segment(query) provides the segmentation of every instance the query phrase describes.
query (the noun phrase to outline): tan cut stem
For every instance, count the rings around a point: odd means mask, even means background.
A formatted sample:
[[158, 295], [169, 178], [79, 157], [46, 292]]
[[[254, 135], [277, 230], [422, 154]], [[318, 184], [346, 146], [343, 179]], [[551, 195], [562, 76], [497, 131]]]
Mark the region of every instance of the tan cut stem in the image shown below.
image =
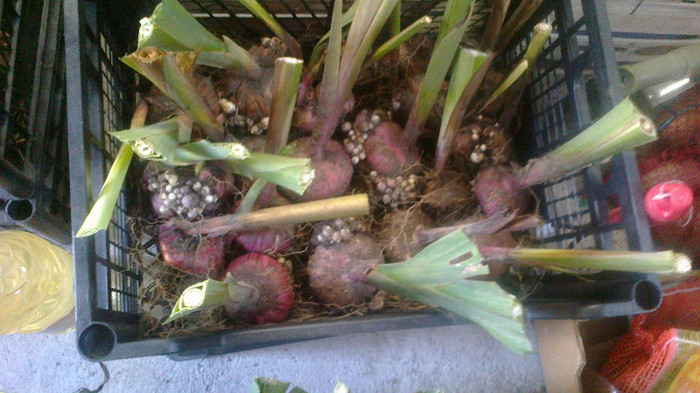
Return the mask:
[[303, 203], [287, 205], [262, 209], [250, 212], [232, 214], [203, 220], [195, 223], [184, 222], [180, 225], [190, 234], [223, 234], [233, 231], [239, 231], [255, 229], [266, 227], [314, 222], [365, 215], [369, 214], [369, 202], [367, 194], [359, 194]]

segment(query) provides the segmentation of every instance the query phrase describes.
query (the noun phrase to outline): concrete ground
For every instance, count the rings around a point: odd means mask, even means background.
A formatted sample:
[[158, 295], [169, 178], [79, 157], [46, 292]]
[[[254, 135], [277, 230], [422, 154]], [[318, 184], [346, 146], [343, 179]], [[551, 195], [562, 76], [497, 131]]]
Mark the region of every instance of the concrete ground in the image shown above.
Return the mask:
[[[375, 392], [413, 393], [419, 390], [440, 388], [447, 392], [507, 392], [537, 393], [544, 392], [544, 382], [538, 355], [521, 356], [513, 353], [475, 325], [468, 325], [346, 336], [256, 350], [185, 362], [175, 362], [163, 357], [156, 357], [116, 361], [106, 363], [112, 377], [102, 392], [221, 392], [248, 393], [254, 376], [265, 376], [291, 382], [312, 393], [330, 393], [337, 380], [344, 381], [354, 393]], [[43, 392], [73, 393], [83, 386], [94, 390], [102, 380], [103, 374], [98, 364], [85, 361], [78, 355], [73, 334], [53, 335], [6, 335], [0, 338], [0, 393]]]

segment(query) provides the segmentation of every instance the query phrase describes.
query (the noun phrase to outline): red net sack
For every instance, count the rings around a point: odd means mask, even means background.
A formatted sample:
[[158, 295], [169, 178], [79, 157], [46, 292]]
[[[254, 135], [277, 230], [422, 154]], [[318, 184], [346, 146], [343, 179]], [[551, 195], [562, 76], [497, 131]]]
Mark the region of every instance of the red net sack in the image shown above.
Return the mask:
[[694, 280], [668, 290], [664, 292], [664, 299], [659, 309], [652, 313], [637, 316], [632, 320], [629, 333], [623, 337], [613, 346], [607, 361], [601, 371], [602, 376], [622, 393], [642, 393], [649, 392], [664, 372], [676, 357], [679, 342], [683, 343], [684, 339], [679, 339], [679, 329], [690, 330], [700, 330], [700, 280]]

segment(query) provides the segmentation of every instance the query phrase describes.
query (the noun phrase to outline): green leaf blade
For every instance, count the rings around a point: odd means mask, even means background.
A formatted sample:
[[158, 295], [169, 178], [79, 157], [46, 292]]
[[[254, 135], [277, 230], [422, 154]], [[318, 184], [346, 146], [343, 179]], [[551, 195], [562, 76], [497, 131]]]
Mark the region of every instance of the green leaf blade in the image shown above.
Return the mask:
[[[309, 68], [313, 68], [321, 58], [324, 49], [326, 44], [330, 37], [330, 32], [324, 35], [316, 44], [309, 59]], [[342, 20], [342, 27], [344, 28], [348, 26], [352, 21], [360, 1], [354, 1], [348, 9], [343, 15]]]
[[482, 110], [487, 107], [497, 99], [505, 92], [510, 88], [519, 80], [525, 75], [529, 68], [529, 62], [526, 60], [522, 60], [508, 75], [504, 80], [491, 95], [483, 106]]
[[420, 32], [426, 27], [432, 23], [432, 19], [428, 16], [424, 16], [416, 21], [408, 27], [388, 40], [378, 48], [377, 48], [368, 61], [368, 63], [377, 61], [398, 48], [404, 43]]
[[274, 379], [268, 378], [258, 377], [254, 379], [253, 385], [251, 389], [251, 393], [286, 393], [288, 389], [291, 384]]
[[129, 144], [123, 143], [118, 152], [114, 162], [108, 173], [101, 190], [92, 208], [75, 236], [78, 237], [86, 237], [94, 234], [101, 230], [107, 230], [122, 187], [130, 165], [133, 155], [133, 150]]
[[168, 96], [176, 102], [193, 120], [206, 128], [209, 136], [219, 140], [223, 133], [221, 127], [213, 116], [212, 112], [199, 93], [195, 85], [191, 71], [196, 59], [196, 55], [192, 53], [168, 53], [163, 56], [162, 63], [162, 70]]
[[406, 146], [412, 146], [415, 142], [420, 134], [421, 130], [428, 118], [442, 86], [444, 80], [455, 56], [457, 55], [457, 50], [466, 31], [468, 24], [466, 20], [448, 32], [435, 48], [432, 54], [426, 71], [420, 85], [418, 96], [413, 107], [403, 135], [402, 140]]
[[[483, 258], [476, 246], [462, 231], [457, 230], [431, 244], [417, 255], [405, 262], [380, 265], [368, 274], [367, 279], [370, 284], [387, 291], [422, 303], [440, 307], [477, 323], [508, 347], [519, 353], [528, 353], [533, 350], [525, 331], [522, 306], [516, 298], [499, 287], [497, 283], [489, 282], [470, 281], [464, 278], [487, 273], [488, 269], [481, 264]], [[479, 271], [473, 271], [475, 266]]]
[[249, 158], [241, 160], [233, 160], [229, 159], [225, 160], [226, 165], [236, 173], [252, 178], [259, 178], [286, 188], [300, 195], [302, 195], [314, 179], [314, 171], [309, 158], [296, 158], [260, 153], [251, 153]]
[[121, 57], [120, 60], [125, 64], [143, 76], [156, 86], [160, 90], [167, 94], [167, 90], [160, 66], [159, 60], [152, 62], [146, 62], [138, 56], [137, 52]]
[[[533, 351], [531, 342], [527, 336], [522, 316], [515, 318], [502, 316], [474, 305], [465, 298], [446, 293], [440, 290], [442, 288], [420, 289], [418, 297], [423, 298], [422, 302], [443, 308], [454, 313], [470, 320], [479, 325], [489, 332], [489, 333], [508, 347], [518, 353], [523, 354], [531, 353]], [[453, 287], [462, 285], [466, 280], [451, 284]]]
[[164, 51], [194, 51], [198, 50], [209, 51], [225, 51], [225, 44], [203, 26], [175, 0], [163, 0], [155, 9], [151, 17], [142, 19], [138, 39], [138, 50], [151, 46]]
[[227, 283], [211, 279], [194, 284], [184, 290], [176, 302], [169, 316], [162, 324], [167, 324], [195, 312], [224, 305], [227, 301], [231, 302], [229, 290]]
[[461, 48], [457, 55], [450, 80], [445, 103], [442, 116], [436, 151], [436, 170], [441, 171], [444, 167], [451, 149], [452, 142], [457, 131], [457, 127], [452, 127], [454, 123], [453, 115], [460, 116], [459, 124], [465, 113], [455, 113], [459, 102], [467, 87], [479, 70], [486, 62], [489, 57], [487, 53], [481, 52], [471, 49]]
[[[323, 76], [321, 84], [321, 102], [334, 102], [339, 99], [338, 94], [338, 79], [340, 71], [342, 28], [340, 22], [342, 18], [342, 0], [334, 2], [328, 48], [326, 52], [326, 58]], [[327, 116], [332, 115], [329, 113], [325, 113], [321, 116]], [[326, 112], [330, 112], [331, 108], [326, 108]]]
[[439, 32], [435, 42], [437, 46], [449, 32], [462, 21], [464, 21], [472, 8], [472, 0], [449, 0], [446, 6]]
[[428, 288], [446, 284], [476, 275], [488, 274], [488, 268], [481, 263], [483, 259], [476, 246], [462, 231], [457, 230], [432, 243], [415, 256], [404, 262], [379, 265], [371, 274], [381, 274], [402, 286], [414, 288]]

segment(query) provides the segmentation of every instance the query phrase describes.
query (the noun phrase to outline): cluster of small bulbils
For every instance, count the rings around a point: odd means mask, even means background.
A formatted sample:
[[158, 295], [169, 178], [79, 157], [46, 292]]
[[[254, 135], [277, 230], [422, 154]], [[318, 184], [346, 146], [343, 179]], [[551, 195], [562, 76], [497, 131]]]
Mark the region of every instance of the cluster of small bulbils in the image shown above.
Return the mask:
[[202, 216], [203, 213], [215, 210], [218, 205], [218, 199], [213, 190], [213, 184], [188, 176], [182, 176], [173, 169], [169, 169], [159, 174], [155, 174], [147, 179], [148, 183], [148, 188], [154, 195], [158, 196], [161, 202], [157, 212], [162, 215], [166, 215], [172, 213], [192, 219]]
[[348, 121], [344, 122], [341, 126], [341, 130], [347, 134], [347, 138], [344, 139], [344, 144], [346, 151], [351, 157], [352, 163], [356, 165], [361, 161], [366, 159], [365, 142], [375, 127], [391, 117], [389, 112], [379, 110], [375, 110], [371, 112], [365, 109], [356, 116], [354, 124]]
[[261, 40], [261, 45], [264, 49], [272, 51], [275, 53], [283, 53], [287, 52], [287, 46], [282, 40], [277, 37], [262, 37]]
[[417, 200], [417, 187], [418, 179], [415, 174], [406, 175], [402, 176], [390, 177], [380, 175], [375, 171], [370, 171], [370, 178], [374, 186], [373, 192], [382, 203], [389, 206], [394, 210], [404, 203]]
[[[472, 163], [477, 164], [483, 163], [488, 156], [493, 156], [494, 152], [490, 150], [494, 148], [488, 142], [492, 141], [500, 123], [496, 123], [483, 129], [482, 126], [476, 124], [470, 127], [471, 128], [467, 131], [471, 133], [471, 137], [473, 141], [473, 148], [469, 158]], [[477, 119], [480, 124], [483, 120], [482, 115], [479, 115]]]
[[485, 155], [487, 149], [487, 145], [483, 143], [480, 143], [481, 129], [477, 127], [473, 127], [471, 130], [471, 137], [474, 142], [474, 147], [472, 153], [470, 154], [470, 158], [471, 162], [475, 164], [479, 164], [483, 162], [486, 156]]
[[238, 112], [238, 108], [236, 104], [226, 98], [221, 98], [219, 101], [220, 108], [225, 117], [224, 124], [228, 127], [234, 127], [245, 128], [251, 135], [259, 135], [266, 131], [269, 125], [269, 117], [264, 117], [256, 123], [253, 118], [249, 118]]
[[359, 218], [352, 217], [345, 219], [337, 219], [320, 223], [316, 225], [312, 235], [312, 243], [316, 245], [322, 245], [326, 246], [336, 244], [349, 240], [356, 232], [366, 232], [368, 229], [367, 224]]

